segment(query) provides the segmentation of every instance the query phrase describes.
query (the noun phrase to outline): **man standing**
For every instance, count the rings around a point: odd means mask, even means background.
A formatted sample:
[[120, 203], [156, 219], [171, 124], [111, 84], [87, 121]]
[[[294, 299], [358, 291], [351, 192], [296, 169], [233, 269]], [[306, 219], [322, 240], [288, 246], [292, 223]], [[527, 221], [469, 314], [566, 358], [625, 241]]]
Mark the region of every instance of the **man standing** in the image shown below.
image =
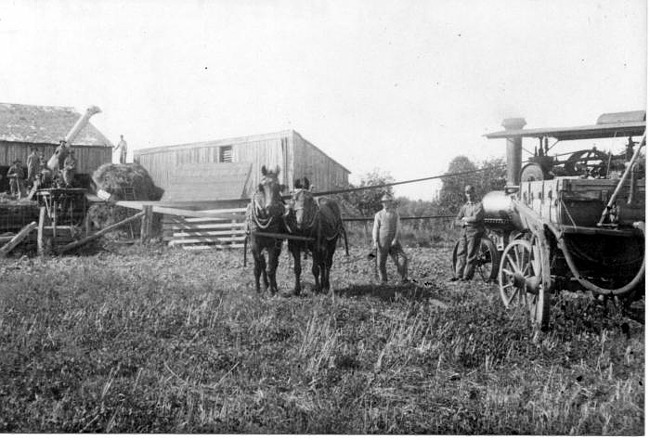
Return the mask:
[[475, 268], [478, 257], [480, 247], [481, 239], [485, 231], [483, 222], [485, 213], [482, 203], [476, 200], [475, 188], [471, 185], [465, 186], [465, 194], [467, 201], [461, 208], [456, 219], [457, 224], [461, 225], [463, 229], [457, 252], [457, 262], [454, 276], [450, 281], [456, 281], [460, 279], [468, 281], [473, 278]]
[[12, 195], [18, 198], [22, 197], [23, 192], [23, 188], [24, 170], [23, 172], [22, 164], [20, 160], [15, 160], [12, 165], [7, 172], [7, 176], [10, 180], [10, 190]]
[[114, 151], [117, 152], [118, 158], [117, 156], [118, 162], [118, 163], [123, 164], [127, 163], [126, 162], [127, 150], [127, 144], [125, 140], [124, 139], [123, 135], [120, 135], [120, 140], [118, 144], [114, 147]]
[[383, 209], [375, 214], [372, 234], [373, 240], [373, 245], [377, 252], [381, 282], [383, 283], [387, 282], [386, 262], [389, 254], [396, 265], [402, 282], [407, 282], [408, 260], [399, 241], [400, 225], [400, 218], [395, 206], [394, 202], [390, 195], [386, 194], [381, 199]]
[[66, 187], [72, 187], [74, 179], [76, 173], [77, 161], [73, 150], [71, 150], [65, 160], [63, 171], [63, 179]]
[[27, 159], [27, 171], [28, 169], [27, 181], [28, 185], [32, 186], [35, 181], [36, 177], [40, 170], [40, 161], [37, 153], [37, 149], [35, 147], [31, 147], [31, 152]]

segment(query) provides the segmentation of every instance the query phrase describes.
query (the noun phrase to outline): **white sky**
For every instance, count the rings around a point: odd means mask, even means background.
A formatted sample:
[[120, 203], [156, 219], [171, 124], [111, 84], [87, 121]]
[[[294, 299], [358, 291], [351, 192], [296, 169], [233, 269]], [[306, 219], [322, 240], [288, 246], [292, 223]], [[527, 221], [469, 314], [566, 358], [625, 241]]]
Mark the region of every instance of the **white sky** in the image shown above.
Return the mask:
[[[646, 0], [393, 0], [288, 1], [182, 0], [132, 1], [98, 0], [0, 0], [0, 102], [74, 107], [81, 112], [93, 104], [104, 110], [91, 121], [116, 144], [121, 133], [133, 149], [294, 129], [353, 172], [352, 181], [376, 168], [388, 172], [398, 181], [443, 174], [452, 158], [462, 153], [475, 161], [505, 155], [504, 141], [487, 141], [482, 135], [499, 130], [504, 117], [524, 116], [530, 128], [593, 124], [601, 113], [646, 109], [647, 30]], [[430, 201], [435, 184], [431, 182], [396, 187], [396, 194]]]

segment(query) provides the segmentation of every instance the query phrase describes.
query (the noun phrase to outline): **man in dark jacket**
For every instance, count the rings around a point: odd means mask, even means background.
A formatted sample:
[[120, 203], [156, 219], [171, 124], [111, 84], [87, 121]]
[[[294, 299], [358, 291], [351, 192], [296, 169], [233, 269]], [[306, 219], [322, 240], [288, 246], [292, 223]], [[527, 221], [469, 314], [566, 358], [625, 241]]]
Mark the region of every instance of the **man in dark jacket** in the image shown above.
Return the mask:
[[451, 281], [456, 281], [460, 279], [467, 281], [472, 280], [479, 253], [481, 240], [485, 231], [483, 219], [485, 214], [482, 203], [476, 200], [476, 195], [474, 187], [468, 184], [465, 188], [465, 194], [467, 201], [461, 208], [455, 221], [462, 226], [463, 230], [457, 252], [457, 261], [455, 270], [455, 274]]

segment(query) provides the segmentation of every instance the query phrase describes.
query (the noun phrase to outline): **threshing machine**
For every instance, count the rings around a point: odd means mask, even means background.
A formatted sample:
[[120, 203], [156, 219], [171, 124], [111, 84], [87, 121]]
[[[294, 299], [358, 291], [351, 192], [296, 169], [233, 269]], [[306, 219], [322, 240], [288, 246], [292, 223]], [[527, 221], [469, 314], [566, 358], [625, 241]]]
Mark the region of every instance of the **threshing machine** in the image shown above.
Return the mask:
[[[524, 129], [526, 122], [521, 117], [503, 120], [505, 130], [485, 135], [489, 139], [506, 139], [507, 183], [504, 191], [489, 192], [482, 200], [486, 215], [485, 222], [487, 233], [482, 243], [479, 273], [498, 282], [502, 300], [507, 308], [522, 308], [530, 317], [534, 325], [544, 328], [549, 324], [551, 295], [563, 290], [581, 291], [608, 298], [618, 298], [625, 305], [643, 296], [645, 281], [644, 229], [645, 215], [645, 161], [641, 151], [645, 144], [645, 111], [602, 114], [595, 125], [559, 128]], [[532, 140], [531, 157], [526, 163], [522, 163], [523, 139]], [[560, 144], [571, 149], [583, 143], [581, 149], [561, 154]], [[584, 149], [584, 141], [589, 142], [591, 148]]]

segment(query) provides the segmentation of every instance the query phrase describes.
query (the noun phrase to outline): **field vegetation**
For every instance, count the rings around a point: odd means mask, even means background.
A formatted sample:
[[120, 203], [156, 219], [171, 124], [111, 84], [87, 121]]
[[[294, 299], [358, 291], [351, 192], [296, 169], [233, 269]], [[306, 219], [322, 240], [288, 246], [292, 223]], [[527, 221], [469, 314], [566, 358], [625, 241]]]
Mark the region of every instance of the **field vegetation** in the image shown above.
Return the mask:
[[[251, 259], [244, 268], [241, 250], [193, 252], [156, 245], [107, 248], [86, 256], [8, 259], [0, 261], [0, 432], [243, 433], [635, 435], [644, 435], [644, 326], [625, 318], [616, 308], [594, 302], [589, 295], [564, 293], [552, 305], [552, 329], [543, 335], [532, 332], [524, 316], [504, 311], [496, 286], [480, 282], [448, 283], [452, 232], [439, 232], [429, 247], [418, 246], [417, 240], [409, 242], [411, 284], [378, 285], [374, 278], [374, 262], [368, 258], [361, 227], [355, 230], [349, 258], [338, 249], [332, 275], [333, 293], [321, 295], [311, 291], [312, 279], [309, 269], [303, 271], [304, 297], [257, 295], [254, 290]], [[288, 293], [293, 286], [292, 262], [284, 247], [278, 277], [281, 293]], [[389, 276], [398, 279], [389, 261]]]

